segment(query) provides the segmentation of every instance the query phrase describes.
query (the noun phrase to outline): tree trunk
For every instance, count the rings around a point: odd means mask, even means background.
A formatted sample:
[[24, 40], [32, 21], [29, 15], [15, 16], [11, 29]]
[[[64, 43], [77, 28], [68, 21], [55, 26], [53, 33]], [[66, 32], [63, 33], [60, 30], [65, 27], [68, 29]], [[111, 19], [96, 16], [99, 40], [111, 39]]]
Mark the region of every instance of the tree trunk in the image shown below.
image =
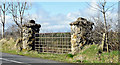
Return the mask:
[[3, 22], [2, 27], [2, 38], [4, 38], [4, 28], [5, 26]]
[[3, 16], [2, 27], [2, 38], [4, 38], [4, 34], [5, 30], [4, 31], [5, 27], [5, 5], [4, 3], [4, 7]]
[[108, 40], [107, 27], [106, 18], [104, 6], [103, 7], [103, 13], [102, 11], [104, 19], [105, 32], [105, 37], [102, 37], [105, 39], [102, 41], [105, 41], [104, 46], [105, 44], [104, 49], [106, 45], [107, 47], [106, 46], [107, 50], [108, 53]]
[[105, 35], [106, 37], [105, 33], [103, 33], [102, 44], [102, 51], [103, 51], [105, 44]]
[[21, 29], [20, 33], [21, 39], [23, 37], [22, 34], [22, 17], [20, 17], [21, 23]]

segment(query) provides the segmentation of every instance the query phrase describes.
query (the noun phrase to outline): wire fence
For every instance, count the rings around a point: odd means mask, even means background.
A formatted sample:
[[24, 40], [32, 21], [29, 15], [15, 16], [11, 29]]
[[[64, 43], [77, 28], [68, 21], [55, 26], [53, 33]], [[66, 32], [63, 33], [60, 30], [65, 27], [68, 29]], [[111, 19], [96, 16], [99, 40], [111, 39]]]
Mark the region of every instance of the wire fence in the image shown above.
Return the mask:
[[46, 53], [67, 53], [71, 52], [71, 41], [70, 43], [71, 38], [71, 34], [69, 33], [36, 33], [35, 36], [35, 50], [39, 52]]

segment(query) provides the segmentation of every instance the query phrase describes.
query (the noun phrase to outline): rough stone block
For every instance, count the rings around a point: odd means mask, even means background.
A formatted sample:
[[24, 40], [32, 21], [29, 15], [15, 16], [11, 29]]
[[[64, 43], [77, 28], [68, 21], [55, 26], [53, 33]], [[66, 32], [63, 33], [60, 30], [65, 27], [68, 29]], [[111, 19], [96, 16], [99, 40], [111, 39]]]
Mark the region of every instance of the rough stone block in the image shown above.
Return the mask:
[[80, 48], [81, 47], [87, 43], [89, 43], [90, 38], [91, 40], [90, 36], [94, 23], [87, 21], [87, 19], [83, 18], [79, 17], [81, 18], [79, 18], [74, 22], [70, 23], [71, 27], [71, 42], [72, 46], [70, 47], [72, 47], [71, 51], [72, 49], [72, 54], [75, 54]]

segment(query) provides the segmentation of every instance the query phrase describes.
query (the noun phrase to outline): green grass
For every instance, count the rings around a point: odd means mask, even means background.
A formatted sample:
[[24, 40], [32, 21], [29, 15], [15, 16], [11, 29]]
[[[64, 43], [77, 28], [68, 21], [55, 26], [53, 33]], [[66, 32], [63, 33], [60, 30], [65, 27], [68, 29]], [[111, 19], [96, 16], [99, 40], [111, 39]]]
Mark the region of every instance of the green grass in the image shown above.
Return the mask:
[[[78, 55], [77, 53], [76, 58], [79, 57], [83, 57], [82, 61], [81, 59], [77, 59], [76, 62], [80, 62], [83, 61], [85, 63], [118, 63], [118, 51], [104, 52], [99, 55], [98, 53], [99, 49], [98, 45], [87, 45], [83, 48], [83, 52], [82, 50]], [[87, 49], [87, 47], [88, 47], [88, 48]]]
[[113, 63], [117, 63], [118, 61], [118, 51], [104, 52], [102, 54], [98, 55], [99, 48], [98, 45], [87, 45], [82, 49], [84, 50], [81, 50], [78, 54], [74, 55], [70, 54], [60, 54], [46, 53], [39, 53], [36, 51], [26, 51], [28, 50], [19, 51], [13, 48], [15, 43], [15, 41], [11, 39], [12, 40], [9, 40], [2, 42], [2, 49], [0, 49], [0, 51], [5, 52], [3, 53], [8, 53], [13, 54], [25, 56], [39, 58], [53, 60], [62, 62], [73, 63], [82, 63], [80, 62], [85, 63], [108, 63], [112, 62]]
[[16, 52], [16, 50], [2, 50], [2, 52], [7, 53], [18, 55], [26, 56], [30, 57], [39, 58], [45, 59], [58, 61], [62, 62], [66, 62], [71, 63], [72, 61], [71, 62], [70, 57], [66, 57], [69, 55], [67, 54], [59, 54], [45, 53], [38, 53], [35, 51], [28, 51], [30, 52], [26, 51]]
[[93, 56], [98, 53], [98, 49], [99, 50], [97, 45], [91, 45], [90, 47], [82, 52], [82, 54], [88, 54], [89, 56]]
[[4, 39], [3, 41], [0, 41], [0, 43], [2, 47], [0, 50], [1, 51], [5, 53], [7, 53], [19, 55], [31, 57], [41, 58], [46, 59], [58, 61], [62, 62], [66, 62], [71, 63], [72, 62], [71, 58], [72, 59], [70, 55], [68, 54], [59, 54], [45, 53], [39, 53], [36, 51], [29, 51], [25, 50], [19, 51], [14, 48], [15, 42], [13, 39], [8, 40]]

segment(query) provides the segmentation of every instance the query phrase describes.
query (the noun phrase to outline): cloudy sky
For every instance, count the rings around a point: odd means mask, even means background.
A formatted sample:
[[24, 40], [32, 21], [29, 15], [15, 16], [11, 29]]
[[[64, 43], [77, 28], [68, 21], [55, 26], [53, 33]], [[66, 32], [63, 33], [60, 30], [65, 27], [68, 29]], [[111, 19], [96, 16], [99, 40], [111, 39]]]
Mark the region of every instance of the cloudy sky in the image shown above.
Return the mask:
[[[31, 2], [32, 6], [30, 10], [26, 12], [25, 13], [26, 17], [25, 15], [25, 18], [33, 19], [37, 22], [35, 23], [41, 24], [42, 28], [41, 26], [41, 31], [39, 32], [70, 32], [70, 27], [69, 23], [73, 22], [74, 21], [79, 17], [83, 17], [89, 19], [91, 16], [95, 16], [96, 15], [98, 11], [97, 10], [93, 10], [92, 7], [88, 6], [90, 5], [96, 7], [96, 2], [95, 0], [91, 0], [91, 2]], [[6, 22], [7, 22], [6, 28], [12, 25], [13, 24], [11, 19], [11, 16], [7, 16], [6, 18]], [[116, 10], [117, 8], [117, 2], [110, 2], [106, 5], [108, 6], [113, 5], [111, 4], [116, 3], [116, 5], [114, 7]], [[112, 14], [112, 16], [116, 16], [117, 12], [118, 11], [114, 11], [112, 12], [108, 12], [108, 14]]]

